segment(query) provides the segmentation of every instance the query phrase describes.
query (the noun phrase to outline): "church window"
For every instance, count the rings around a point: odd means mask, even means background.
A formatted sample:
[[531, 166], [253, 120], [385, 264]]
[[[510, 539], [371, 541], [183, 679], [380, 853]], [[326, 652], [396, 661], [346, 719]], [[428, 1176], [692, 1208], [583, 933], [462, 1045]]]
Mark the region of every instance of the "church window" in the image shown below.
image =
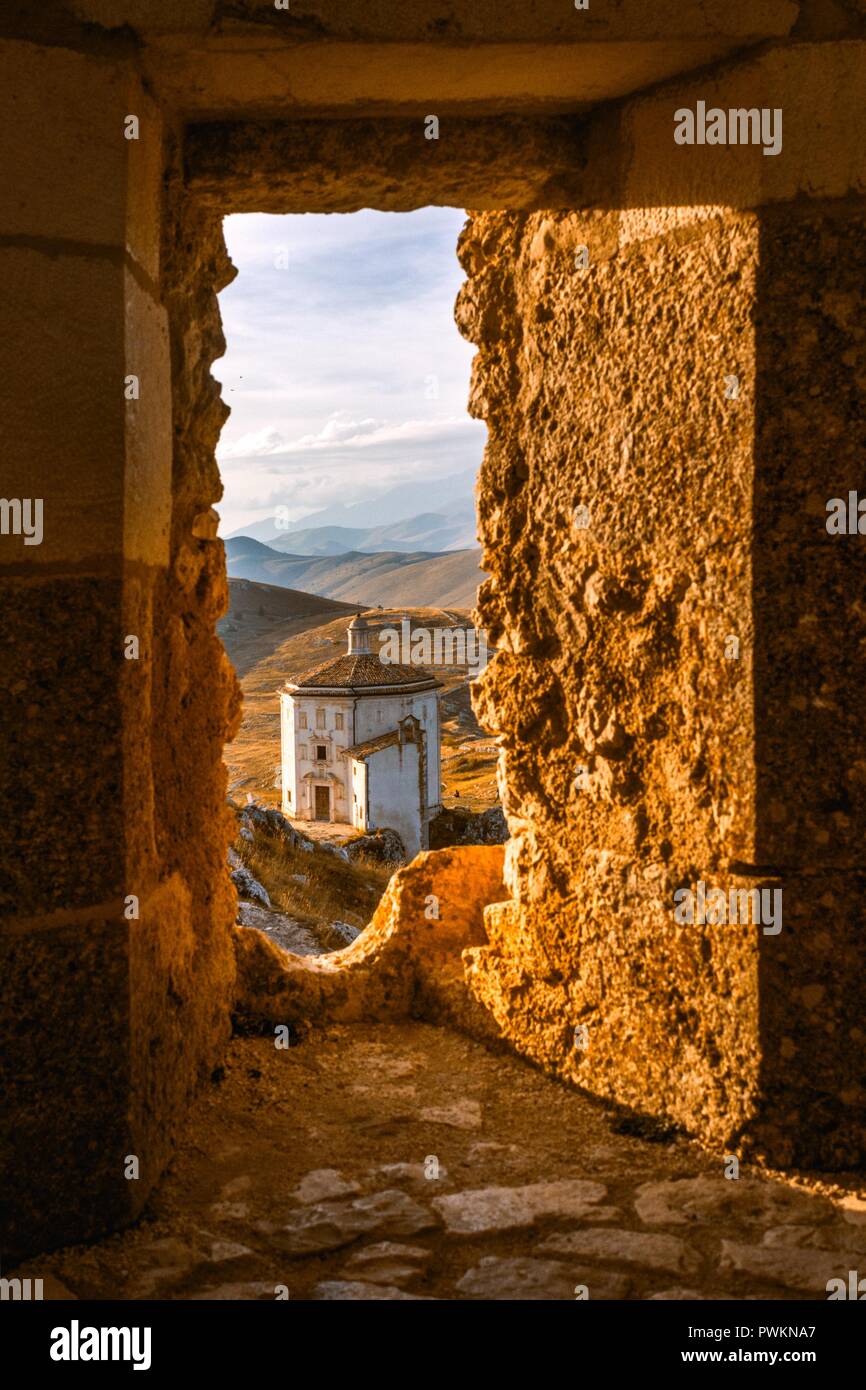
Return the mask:
[[307, 717], [306, 712], [301, 711], [299, 714], [299, 728], [303, 730], [307, 730]]
[[325, 728], [326, 716], [324, 709], [316, 709], [316, 728], [321, 729]]
[[335, 717], [335, 727], [337, 731], [342, 731], [344, 727], [344, 717], [342, 713], [337, 713]]
[[327, 758], [327, 748], [323, 745], [316, 745], [316, 761], [325, 761]]

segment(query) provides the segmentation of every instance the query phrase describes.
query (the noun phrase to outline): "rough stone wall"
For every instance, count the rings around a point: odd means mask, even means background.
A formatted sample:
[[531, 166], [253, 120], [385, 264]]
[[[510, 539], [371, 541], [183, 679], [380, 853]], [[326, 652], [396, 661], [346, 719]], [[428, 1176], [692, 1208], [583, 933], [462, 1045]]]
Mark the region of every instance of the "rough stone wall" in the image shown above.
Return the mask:
[[[108, 65], [94, 55], [5, 41], [0, 47], [3, 93], [17, 115], [3, 122], [4, 203], [0, 231], [5, 320], [1, 366], [8, 407], [2, 413], [2, 496], [43, 500], [43, 543], [27, 548], [15, 534], [0, 536], [2, 736], [0, 938], [2, 1006], [2, 1237], [4, 1253], [89, 1233], [136, 1212], [161, 1164], [150, 1157], [162, 1144], [158, 1127], [133, 1111], [130, 1034], [137, 1027], [150, 1087], [171, 1090], [169, 1078], [158, 1078], [159, 1008], [134, 995], [132, 957], [172, 940], [155, 850], [149, 742], [130, 733], [149, 725], [152, 670], [151, 617], [155, 578], [165, 561], [170, 493], [170, 428], [166, 323], [157, 292], [162, 128], [127, 52]], [[133, 107], [150, 123], [150, 142], [135, 146], [123, 139], [123, 117]], [[140, 374], [148, 390], [134, 403], [123, 398], [126, 372]], [[142, 1181], [125, 1181], [125, 1155], [141, 1155]], [[141, 638], [140, 661], [124, 660], [124, 637], [132, 632]], [[139, 920], [125, 916], [125, 896], [139, 899]]]
[[[864, 337], [854, 318], [863, 272], [863, 199], [800, 202], [742, 211], [755, 187], [752, 168], [735, 168], [725, 206], [690, 206], [706, 172], [685, 171], [680, 205], [645, 206], [621, 188], [621, 212], [473, 215], [460, 254], [469, 278], [456, 307], [459, 327], [477, 345], [469, 410], [487, 421], [490, 436], [479, 487], [480, 533], [490, 576], [479, 596], [478, 615], [501, 650], [478, 684], [475, 708], [501, 740], [500, 783], [512, 833], [506, 876], [514, 901], [487, 912], [491, 946], [472, 951], [473, 987], [519, 1050], [593, 1091], [674, 1119], [713, 1142], [787, 1162], [842, 1166], [862, 1159], [864, 1098], [858, 1015], [864, 991], [861, 894], [862, 771], [856, 727], [862, 720], [865, 564], [855, 539], [827, 536], [825, 502], [856, 487], [864, 443]], [[674, 892], [702, 880], [710, 887], [782, 889], [783, 929], [777, 937], [750, 925], [676, 925]], [[852, 150], [838, 130], [824, 176], [837, 181]], [[636, 145], [654, 116], [628, 113]], [[725, 397], [727, 377], [738, 377], [738, 399]], [[575, 1026], [586, 1027], [586, 1048], [575, 1048]], [[579, 246], [588, 247], [588, 268], [575, 263]], [[725, 657], [729, 637], [738, 639], [738, 657]]]
[[160, 576], [154, 602], [153, 772], [156, 800], [157, 847], [162, 873], [178, 883], [185, 901], [186, 942], [179, 973], [163, 968], [151, 973], [169, 1000], [170, 1048], [163, 1071], [177, 1074], [187, 1094], [211, 1071], [228, 1039], [235, 972], [231, 935], [236, 909], [235, 894], [226, 870], [226, 851], [234, 826], [226, 805], [227, 773], [221, 757], [225, 741], [233, 737], [240, 719], [240, 687], [214, 626], [229, 608], [223, 545], [217, 538], [218, 517], [212, 506], [223, 494], [214, 450], [228, 411], [209, 366], [225, 349], [216, 294], [235, 274], [226, 251], [219, 219], [190, 206], [182, 190], [176, 145], [170, 158], [163, 232], [163, 293], [171, 334], [173, 446], [172, 508], [169, 564]]
[[[718, 929], [672, 925], [673, 890], [698, 870], [711, 882], [728, 870], [732, 844], [748, 830], [752, 730], [751, 631], [751, 405], [724, 400], [725, 372], [751, 380], [758, 229], [751, 214], [723, 214], [651, 241], [619, 245], [619, 214], [535, 214], [528, 217], [477, 216], [464, 234], [460, 256], [471, 277], [457, 305], [460, 328], [480, 344], [469, 409], [486, 420], [491, 434], [478, 493], [485, 566], [493, 570], [479, 597], [479, 617], [501, 650], [481, 680], [477, 710], [503, 740], [499, 779], [512, 833], [507, 871], [516, 906], [496, 947], [476, 954], [477, 987], [520, 1048], [583, 1084], [637, 1107], [662, 1108], [714, 1138], [742, 1124], [753, 1105], [757, 1076], [757, 942], [741, 928], [717, 950]], [[727, 633], [736, 633], [743, 647], [739, 662], [723, 659]], [[575, 1051], [574, 1026], [588, 1028], [589, 1048]], [[574, 264], [581, 245], [589, 247], [589, 269]]]

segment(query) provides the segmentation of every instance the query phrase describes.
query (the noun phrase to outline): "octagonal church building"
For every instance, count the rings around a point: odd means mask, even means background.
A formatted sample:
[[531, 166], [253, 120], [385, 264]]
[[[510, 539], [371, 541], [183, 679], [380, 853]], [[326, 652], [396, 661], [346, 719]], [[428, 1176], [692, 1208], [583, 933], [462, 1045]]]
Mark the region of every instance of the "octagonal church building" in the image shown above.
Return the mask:
[[383, 662], [372, 648], [373, 626], [361, 615], [349, 624], [347, 653], [313, 668], [280, 688], [281, 721], [282, 809], [287, 818], [351, 824], [363, 833], [389, 827], [399, 834], [410, 858], [428, 846], [428, 824], [441, 808], [439, 692], [442, 684], [422, 667]]

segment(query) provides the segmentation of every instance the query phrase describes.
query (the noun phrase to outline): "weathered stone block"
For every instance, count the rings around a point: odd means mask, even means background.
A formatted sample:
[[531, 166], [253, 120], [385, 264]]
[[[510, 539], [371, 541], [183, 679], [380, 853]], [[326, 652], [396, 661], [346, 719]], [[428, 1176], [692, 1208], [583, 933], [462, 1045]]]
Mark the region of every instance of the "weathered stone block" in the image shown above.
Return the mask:
[[[135, 94], [139, 92], [132, 53], [114, 53], [112, 59], [67, 48], [6, 40], [0, 42], [0, 80], [10, 112], [0, 131], [0, 163], [9, 192], [0, 221], [0, 233], [122, 249], [127, 243], [127, 167], [132, 143], [124, 137], [124, 117], [136, 113]], [[136, 177], [141, 176], [141, 161], [136, 158]]]
[[5, 931], [0, 936], [0, 977], [3, 1071], [2, 1198], [0, 1202], [4, 1252], [19, 1253], [86, 1238], [131, 1218], [145, 1197], [145, 1184], [124, 1178], [125, 1159], [131, 1153], [128, 1114], [130, 1076], [128, 923], [91, 917], [85, 911], [69, 922]]
[[0, 722], [4, 757], [0, 765], [0, 798], [8, 810], [0, 822], [0, 913], [4, 921], [119, 898], [124, 888], [124, 809], [120, 679], [123, 660], [120, 579], [94, 578], [4, 579], [0, 619], [0, 645], [8, 655], [1, 672]]
[[0, 370], [8, 392], [0, 426], [0, 448], [3, 454], [3, 496], [43, 498], [43, 539], [40, 545], [25, 546], [19, 536], [0, 536], [0, 564], [44, 565], [63, 561], [77, 565], [122, 552], [125, 408], [123, 374], [124, 352], [123, 270], [119, 261], [97, 257], [5, 246], [0, 248], [0, 290], [5, 306], [5, 330], [0, 341]]
[[125, 344], [125, 377], [134, 374], [138, 379], [138, 399], [123, 400], [126, 443], [126, 465], [124, 475], [124, 552], [127, 559], [160, 566], [168, 564], [172, 498], [172, 409], [170, 356], [166, 313], [127, 271], [124, 284]]
[[[669, 85], [625, 104], [622, 111], [623, 133], [629, 147], [621, 206], [637, 209], [715, 205], [743, 208], [791, 200], [799, 196], [833, 198], [866, 191], [866, 154], [862, 138], [863, 113], [858, 84], [866, 53], [866, 42], [855, 39], [831, 44], [800, 44], [773, 48], [718, 71]], [[674, 111], [688, 107], [694, 110], [699, 99], [709, 108], [765, 108], [782, 110], [782, 148], [778, 154], [764, 155], [762, 145], [677, 145], [674, 141]]]

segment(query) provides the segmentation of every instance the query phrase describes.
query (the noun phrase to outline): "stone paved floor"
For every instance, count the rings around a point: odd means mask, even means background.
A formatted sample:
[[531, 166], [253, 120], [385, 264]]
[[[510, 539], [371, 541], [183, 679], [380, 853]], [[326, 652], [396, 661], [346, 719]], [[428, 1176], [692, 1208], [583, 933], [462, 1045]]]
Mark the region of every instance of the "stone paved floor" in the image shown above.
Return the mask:
[[583, 1285], [591, 1298], [759, 1298], [826, 1299], [826, 1280], [866, 1267], [866, 1182], [837, 1175], [781, 1181], [743, 1168], [737, 1181], [725, 1179], [723, 1160], [663, 1131], [652, 1140], [626, 1133], [614, 1112], [547, 1078], [515, 1057], [492, 1054], [460, 1035], [421, 1024], [332, 1027], [285, 1051], [266, 1038], [234, 1040], [221, 1078], [211, 1084], [195, 1109], [185, 1143], [138, 1226], [89, 1247], [75, 1247], [29, 1262], [23, 1272], [50, 1278], [45, 1295], [129, 1299], [303, 1299], [508, 1298], [572, 1299]]

